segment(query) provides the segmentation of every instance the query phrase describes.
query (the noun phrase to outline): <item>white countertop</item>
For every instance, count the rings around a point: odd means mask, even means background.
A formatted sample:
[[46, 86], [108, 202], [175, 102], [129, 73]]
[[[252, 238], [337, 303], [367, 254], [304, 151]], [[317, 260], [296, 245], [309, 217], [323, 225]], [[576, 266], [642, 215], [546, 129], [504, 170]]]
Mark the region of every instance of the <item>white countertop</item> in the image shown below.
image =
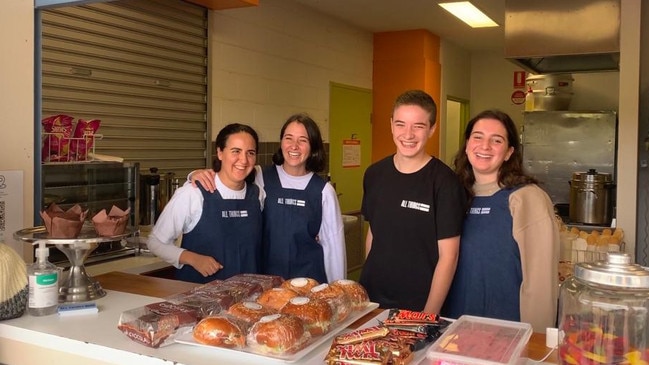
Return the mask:
[[135, 274], [139, 274], [171, 266], [157, 257], [150, 254], [142, 254], [144, 255], [133, 256], [117, 259], [111, 261], [89, 265], [85, 265], [86, 272], [91, 276], [95, 276], [114, 271], [120, 271]]
[[[174, 344], [156, 349], [147, 347], [131, 340], [117, 328], [120, 315], [123, 311], [163, 300], [158, 298], [114, 291], [108, 291], [106, 296], [95, 301], [99, 308], [99, 313], [65, 317], [60, 317], [56, 314], [40, 317], [36, 317], [26, 314], [19, 318], [4, 321], [0, 321], [0, 339], [5, 338], [37, 345], [41, 347], [73, 354], [91, 359], [117, 364], [158, 365], [162, 364], [213, 365], [217, 362], [221, 365], [247, 365], [255, 362], [250, 357], [236, 351], [227, 351], [182, 344]], [[299, 360], [295, 364], [324, 364], [323, 359], [330, 347], [331, 341], [327, 341]], [[286, 361], [264, 358], [263, 364], [282, 364]], [[367, 323], [376, 324], [375, 320]]]
[[[4, 339], [22, 342], [42, 348], [70, 354], [86, 359], [82, 364], [89, 364], [95, 361], [105, 364], [170, 365], [244, 365], [260, 363], [265, 364], [286, 364], [286, 361], [266, 357], [252, 356], [238, 351], [177, 343], [155, 349], [140, 344], [131, 340], [117, 328], [121, 312], [163, 300], [159, 298], [107, 290], [107, 296], [96, 300], [100, 313], [61, 317], [56, 314], [41, 317], [37, 317], [27, 314], [15, 319], [0, 321], [0, 345]], [[331, 344], [331, 339], [317, 346], [310, 352], [291, 364], [300, 365], [322, 365]], [[425, 359], [426, 349], [416, 352], [411, 364], [429, 365], [430, 360]], [[376, 319], [385, 319], [388, 311], [384, 311], [360, 327], [364, 328], [376, 324]], [[537, 365], [540, 363], [521, 357], [519, 365]], [[547, 365], [555, 364], [541, 363]]]

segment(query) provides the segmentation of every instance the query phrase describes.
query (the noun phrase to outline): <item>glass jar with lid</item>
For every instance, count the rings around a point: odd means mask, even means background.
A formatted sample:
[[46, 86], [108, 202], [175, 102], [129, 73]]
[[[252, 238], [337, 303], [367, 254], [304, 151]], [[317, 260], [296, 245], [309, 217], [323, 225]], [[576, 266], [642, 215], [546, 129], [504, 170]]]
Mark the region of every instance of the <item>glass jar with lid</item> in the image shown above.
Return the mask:
[[562, 283], [560, 291], [559, 312], [559, 327], [562, 338], [559, 344], [559, 360], [561, 364], [582, 365], [614, 364], [645, 365], [649, 363], [649, 270], [637, 264], [632, 264], [629, 255], [622, 253], [608, 253], [605, 261], [577, 263], [574, 268], [574, 275]]

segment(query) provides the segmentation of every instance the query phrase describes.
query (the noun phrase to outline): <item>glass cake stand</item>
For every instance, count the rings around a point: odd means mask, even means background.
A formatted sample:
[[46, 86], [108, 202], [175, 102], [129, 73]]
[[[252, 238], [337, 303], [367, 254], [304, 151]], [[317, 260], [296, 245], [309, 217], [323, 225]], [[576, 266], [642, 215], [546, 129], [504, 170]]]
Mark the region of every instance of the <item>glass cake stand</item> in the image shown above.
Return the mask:
[[98, 236], [92, 225], [84, 225], [79, 235], [75, 238], [66, 239], [62, 238], [50, 238], [45, 226], [40, 226], [22, 229], [14, 233], [14, 238], [18, 240], [32, 244], [37, 241], [44, 241], [48, 245], [54, 245], [65, 254], [71, 264], [70, 270], [66, 280], [61, 285], [59, 289], [59, 302], [80, 302], [91, 301], [106, 295], [106, 293], [98, 282], [87, 274], [84, 264], [85, 261], [92, 251], [96, 249], [100, 243], [107, 242], [120, 241], [129, 237], [136, 235], [137, 231], [127, 228], [123, 234], [112, 236]]

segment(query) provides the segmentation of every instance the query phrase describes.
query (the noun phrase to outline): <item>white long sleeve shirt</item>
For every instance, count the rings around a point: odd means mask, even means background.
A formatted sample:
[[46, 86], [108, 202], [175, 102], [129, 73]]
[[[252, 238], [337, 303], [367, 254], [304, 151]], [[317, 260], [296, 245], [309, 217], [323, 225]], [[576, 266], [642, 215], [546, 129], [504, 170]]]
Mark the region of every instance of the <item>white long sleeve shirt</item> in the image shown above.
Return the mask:
[[[150, 234], [147, 241], [147, 245], [150, 251], [163, 260], [177, 268], [182, 268], [183, 265], [178, 262], [181, 254], [185, 249], [178, 247], [175, 243], [180, 236], [193, 230], [201, 218], [204, 198], [200, 190], [188, 184], [186, 184], [176, 190], [171, 199], [164, 208]], [[234, 190], [230, 189], [223, 184], [217, 174], [215, 177], [215, 184], [223, 199], [244, 199], [246, 194], [246, 186], [241, 190]], [[260, 190], [259, 200], [263, 211], [263, 206], [266, 195], [262, 187]]]

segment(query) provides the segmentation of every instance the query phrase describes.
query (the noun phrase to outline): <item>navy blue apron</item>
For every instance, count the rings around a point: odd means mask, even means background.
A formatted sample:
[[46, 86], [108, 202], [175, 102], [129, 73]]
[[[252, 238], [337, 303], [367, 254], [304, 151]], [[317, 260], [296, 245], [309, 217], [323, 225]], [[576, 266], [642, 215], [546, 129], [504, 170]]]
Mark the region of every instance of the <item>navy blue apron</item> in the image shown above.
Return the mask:
[[247, 184], [245, 199], [223, 199], [219, 192], [209, 193], [198, 183], [204, 198], [202, 214], [198, 223], [192, 231], [183, 235], [181, 247], [199, 254], [212, 256], [223, 265], [222, 269], [206, 278], [191, 266], [186, 264], [180, 269], [176, 271], [176, 279], [199, 283], [204, 283], [219, 279], [226, 279], [234, 275], [242, 273], [260, 273], [262, 216], [259, 198], [259, 188], [253, 184]]
[[441, 313], [445, 316], [455, 319], [464, 314], [505, 320], [520, 321], [520, 288], [522, 281], [522, 271], [519, 247], [512, 234], [513, 221], [509, 207], [509, 195], [517, 189], [503, 189], [488, 197], [474, 197], [470, 209], [467, 213], [461, 238], [458, 264], [452, 285]]
[[324, 261], [324, 256], [322, 247], [316, 240], [322, 222], [322, 191], [326, 182], [315, 173], [312, 177], [304, 190], [282, 188], [275, 164], [264, 169], [263, 175], [266, 197], [263, 214], [264, 218], [263, 269], [265, 273], [280, 276], [286, 279], [298, 277], [310, 277], [322, 283], [327, 282]]

